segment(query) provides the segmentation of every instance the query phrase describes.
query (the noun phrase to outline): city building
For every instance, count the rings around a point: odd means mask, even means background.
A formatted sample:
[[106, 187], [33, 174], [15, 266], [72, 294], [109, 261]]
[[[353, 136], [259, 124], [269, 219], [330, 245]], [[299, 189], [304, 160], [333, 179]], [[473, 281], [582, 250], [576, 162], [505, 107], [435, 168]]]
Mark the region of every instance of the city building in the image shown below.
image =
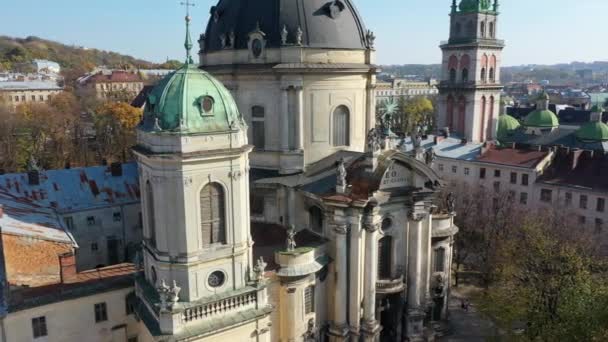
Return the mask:
[[19, 104], [32, 103], [44, 103], [50, 100], [54, 96], [62, 92], [63, 88], [54, 81], [28, 80], [21, 81], [10, 81], [0, 82], [0, 97], [4, 103], [15, 109]]
[[91, 91], [93, 95], [102, 100], [109, 99], [121, 99], [125, 97], [130, 100], [137, 96], [144, 86], [144, 82], [138, 73], [129, 71], [119, 70], [112, 70], [104, 69], [98, 70], [81, 77], [77, 81], [81, 90], [87, 90]]
[[439, 93], [436, 80], [432, 79], [425, 82], [407, 79], [405, 78], [394, 78], [387, 81], [377, 81], [376, 86], [376, 100], [378, 104], [389, 102], [397, 102], [402, 98], [406, 99], [417, 96], [422, 96], [429, 97], [437, 95]]
[[42, 74], [58, 74], [61, 72], [61, 68], [59, 64], [57, 62], [46, 60], [39, 59], [35, 59], [33, 62], [37, 70], [37, 73]]

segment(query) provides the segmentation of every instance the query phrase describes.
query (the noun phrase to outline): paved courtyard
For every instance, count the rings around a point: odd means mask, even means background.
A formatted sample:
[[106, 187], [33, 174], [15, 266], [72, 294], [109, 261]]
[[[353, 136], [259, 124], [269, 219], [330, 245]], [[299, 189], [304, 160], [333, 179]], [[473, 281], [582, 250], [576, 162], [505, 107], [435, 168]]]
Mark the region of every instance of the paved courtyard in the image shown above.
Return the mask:
[[476, 310], [475, 305], [470, 305], [468, 312], [461, 308], [461, 298], [465, 298], [459, 293], [458, 289], [453, 289], [449, 305], [450, 311], [450, 332], [445, 336], [437, 339], [441, 342], [479, 342], [492, 340], [496, 333], [496, 329], [494, 325], [490, 320], [486, 319]]

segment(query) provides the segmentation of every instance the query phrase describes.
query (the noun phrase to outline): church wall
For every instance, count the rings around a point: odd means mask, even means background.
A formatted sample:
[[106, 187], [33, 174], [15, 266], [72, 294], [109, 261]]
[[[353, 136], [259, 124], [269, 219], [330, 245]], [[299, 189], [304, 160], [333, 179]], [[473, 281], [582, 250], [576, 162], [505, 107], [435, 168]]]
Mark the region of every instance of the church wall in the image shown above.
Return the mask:
[[199, 55], [201, 65], [203, 69], [207, 66], [222, 65], [247, 64], [286, 63], [320, 63], [324, 64], [333, 63], [346, 63], [367, 64], [366, 58], [367, 52], [363, 50], [316, 49], [310, 48], [290, 47], [286, 47], [281, 49], [265, 49], [259, 59], [253, 58], [249, 50], [234, 50], [230, 49], [209, 53]]
[[[113, 337], [114, 330], [124, 328], [128, 338], [138, 336], [139, 332], [139, 325], [135, 319], [134, 315], [126, 315], [126, 296], [132, 292], [133, 287], [97, 294], [72, 300], [68, 300], [8, 314], [3, 320], [6, 342], [33, 341], [32, 319], [43, 316], [46, 318], [48, 336], [35, 341], [57, 342], [76, 341], [124, 342]], [[95, 323], [95, 304], [106, 302], [108, 320], [103, 322]]]

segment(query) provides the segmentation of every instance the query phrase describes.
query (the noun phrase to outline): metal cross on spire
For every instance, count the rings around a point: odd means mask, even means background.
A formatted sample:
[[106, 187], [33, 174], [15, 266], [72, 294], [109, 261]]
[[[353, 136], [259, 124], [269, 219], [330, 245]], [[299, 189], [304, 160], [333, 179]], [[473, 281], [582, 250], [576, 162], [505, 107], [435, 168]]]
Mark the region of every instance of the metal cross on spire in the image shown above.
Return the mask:
[[190, 7], [194, 7], [196, 5], [189, 0], [184, 1], [186, 2], [180, 2], [181, 5], [186, 7], [186, 11], [187, 11], [185, 19], [186, 23], [186, 38], [184, 46], [186, 49], [187, 55], [186, 60], [186, 64], [193, 64], [193, 61], [190, 52], [193, 46], [192, 41], [190, 37], [189, 27], [191, 19], [190, 14]]
[[195, 7], [193, 6], [197, 5], [189, 0], [184, 1], [186, 2], [180, 2], [181, 5], [186, 7], [187, 14], [186, 12], [187, 17], [189, 17], [190, 13], [190, 7]]

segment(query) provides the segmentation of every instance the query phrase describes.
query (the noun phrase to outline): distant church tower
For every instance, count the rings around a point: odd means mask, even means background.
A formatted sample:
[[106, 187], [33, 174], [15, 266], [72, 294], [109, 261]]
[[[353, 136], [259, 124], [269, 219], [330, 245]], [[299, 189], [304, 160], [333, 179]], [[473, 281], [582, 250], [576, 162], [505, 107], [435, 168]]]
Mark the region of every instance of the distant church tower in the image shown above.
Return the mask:
[[498, 0], [461, 0], [459, 5], [453, 0], [451, 13], [450, 36], [449, 40], [440, 45], [443, 53], [442, 66], [442, 77], [439, 88], [438, 125], [440, 129], [447, 127], [453, 132], [470, 142], [482, 142], [495, 139], [500, 107], [499, 102], [502, 88], [500, 80], [501, 53], [504, 46], [504, 41], [496, 39], [499, 9]]
[[177, 336], [185, 340], [199, 340], [229, 329], [237, 335], [242, 329], [243, 335], [251, 336], [253, 330], [258, 341], [268, 341], [267, 327], [270, 308], [267, 304], [265, 285], [261, 275], [264, 267], [254, 267], [252, 256], [252, 239], [250, 234], [248, 156], [252, 148], [247, 141], [247, 127], [229, 91], [212, 76], [197, 67], [190, 56], [192, 44], [188, 33], [185, 45], [188, 55], [184, 66], [161, 80], [148, 96], [143, 119], [137, 130], [137, 146], [133, 149], [139, 166], [142, 197], [144, 232], [143, 253], [144, 275], [136, 280], [136, 293], [146, 312], [144, 321], [150, 336], [142, 340], [166, 340], [167, 336]]

